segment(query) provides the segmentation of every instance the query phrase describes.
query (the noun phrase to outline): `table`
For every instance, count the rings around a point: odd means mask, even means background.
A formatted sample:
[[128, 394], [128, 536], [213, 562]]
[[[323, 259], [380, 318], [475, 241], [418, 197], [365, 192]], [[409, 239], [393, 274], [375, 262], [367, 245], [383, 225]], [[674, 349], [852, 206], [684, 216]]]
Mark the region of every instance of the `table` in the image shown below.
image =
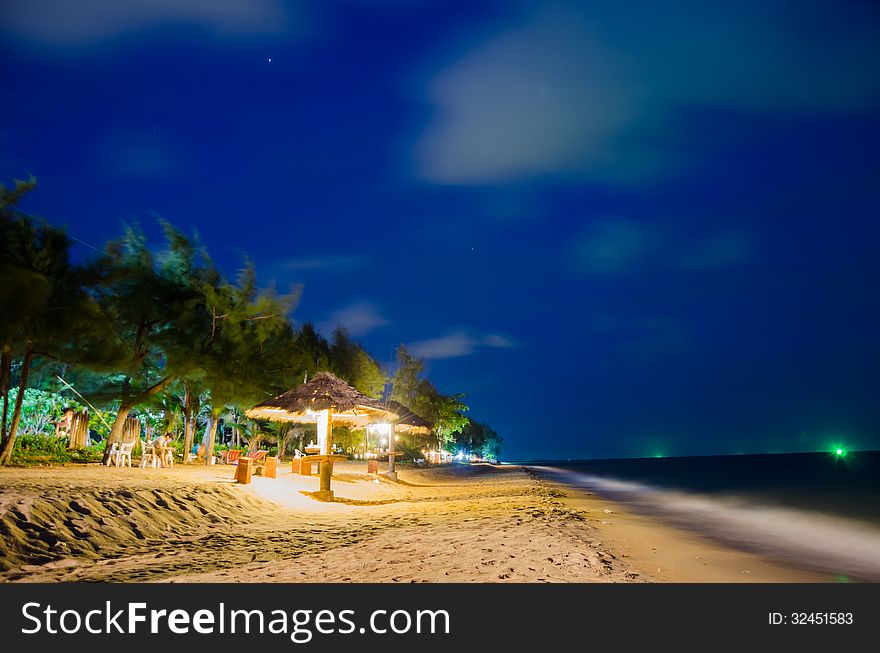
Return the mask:
[[333, 493], [330, 488], [330, 481], [332, 474], [333, 463], [349, 459], [346, 455], [334, 454], [317, 454], [315, 455], [307, 455], [293, 460], [292, 467], [292, 472], [307, 476], [312, 476], [312, 464], [319, 463], [320, 485], [320, 490], [314, 495], [318, 500], [333, 501]]
[[173, 467], [173, 448], [171, 447], [153, 446], [155, 454], [153, 458], [153, 467]]
[[317, 462], [319, 466], [318, 473], [320, 475], [322, 464], [337, 462], [347, 460], [348, 456], [337, 454], [312, 454], [292, 459], [292, 472], [305, 476], [312, 476], [312, 465]]

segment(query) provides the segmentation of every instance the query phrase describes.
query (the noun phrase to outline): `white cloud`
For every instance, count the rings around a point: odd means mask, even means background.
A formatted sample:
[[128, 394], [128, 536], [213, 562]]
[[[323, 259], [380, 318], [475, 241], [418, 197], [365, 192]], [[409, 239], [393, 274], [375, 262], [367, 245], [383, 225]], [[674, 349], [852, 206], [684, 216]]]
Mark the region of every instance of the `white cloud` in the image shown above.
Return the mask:
[[572, 239], [570, 254], [571, 265], [576, 272], [592, 277], [612, 277], [644, 269], [705, 269], [722, 268], [742, 264], [752, 255], [753, 243], [748, 234], [739, 229], [716, 229], [700, 234], [686, 233], [672, 223], [637, 221], [620, 218], [595, 219]]
[[330, 333], [340, 324], [344, 326], [352, 336], [358, 337], [391, 323], [382, 315], [374, 304], [367, 302], [359, 302], [332, 313], [329, 319], [321, 323], [318, 327], [325, 333]]
[[847, 113], [877, 106], [880, 101], [880, 76], [874, 62], [880, 59], [880, 31], [868, 5], [825, 1], [814, 3], [748, 1], [726, 5], [671, 2], [659, 4], [648, 0], [634, 3], [527, 3], [519, 18], [497, 26], [484, 38], [454, 44], [451, 50], [460, 53], [431, 75], [423, 93], [434, 114], [413, 148], [418, 177], [440, 184], [486, 184], [555, 175], [575, 175], [598, 180], [639, 181], [673, 173], [703, 157], [727, 137], [723, 132], [695, 132], [692, 111], [705, 108], [751, 114], [783, 115], [787, 112]]
[[516, 346], [516, 343], [508, 337], [497, 334], [489, 334], [483, 339], [483, 343], [485, 346], [497, 348], [512, 348]]
[[0, 10], [0, 24], [6, 30], [26, 39], [47, 45], [64, 46], [82, 45], [101, 41], [163, 24], [185, 24], [198, 26], [220, 34], [267, 34], [283, 32], [292, 26], [291, 8], [298, 9], [298, 2], [293, 5], [276, 0], [6, 0]]
[[595, 41], [584, 39], [572, 23], [551, 12], [484, 41], [431, 80], [426, 93], [437, 115], [417, 144], [416, 157], [421, 177], [440, 183], [458, 183], [502, 181], [549, 172], [577, 169], [585, 156], [600, 151], [606, 138], [626, 125], [633, 109], [632, 91], [614, 81], [624, 77], [624, 70], [616, 70], [611, 56]]
[[315, 270], [345, 272], [366, 267], [372, 263], [372, 259], [366, 256], [355, 255], [349, 256], [330, 255], [324, 256], [306, 257], [286, 260], [278, 264], [279, 266], [289, 270]]
[[428, 359], [436, 359], [451, 358], [471, 355], [476, 352], [478, 348], [509, 348], [517, 346], [512, 340], [499, 334], [491, 334], [480, 337], [476, 337], [463, 330], [459, 330], [440, 337], [419, 341], [408, 345], [408, 349], [413, 356]]

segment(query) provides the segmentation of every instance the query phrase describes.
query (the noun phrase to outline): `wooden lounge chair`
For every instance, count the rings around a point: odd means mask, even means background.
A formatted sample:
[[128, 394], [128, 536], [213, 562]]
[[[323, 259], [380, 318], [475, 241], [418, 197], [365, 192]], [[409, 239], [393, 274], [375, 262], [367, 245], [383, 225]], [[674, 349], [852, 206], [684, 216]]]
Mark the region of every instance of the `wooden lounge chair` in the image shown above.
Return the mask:
[[242, 454], [241, 450], [230, 449], [225, 452], [225, 464], [237, 464], [238, 460]]
[[[262, 474], [262, 470], [265, 466], [266, 462], [266, 456], [269, 450], [259, 450], [253, 453], [249, 453], [244, 456], [239, 456], [250, 458], [251, 462], [251, 466], [250, 468], [254, 474]], [[238, 478], [238, 474], [239, 470], [237, 470], [232, 478]], [[236, 466], [238, 466], [238, 460], [236, 460]]]
[[252, 467], [254, 474], [262, 475], [266, 464], [266, 458], [269, 450], [259, 450], [248, 455], [252, 462]]

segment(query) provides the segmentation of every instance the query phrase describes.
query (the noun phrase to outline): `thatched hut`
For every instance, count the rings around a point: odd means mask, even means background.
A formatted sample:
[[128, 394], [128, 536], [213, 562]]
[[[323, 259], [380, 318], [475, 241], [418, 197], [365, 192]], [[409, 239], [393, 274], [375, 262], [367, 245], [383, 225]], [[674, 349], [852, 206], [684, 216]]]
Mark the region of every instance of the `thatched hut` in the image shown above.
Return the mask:
[[261, 403], [245, 412], [249, 418], [284, 422], [317, 424], [319, 453], [314, 458], [319, 459], [321, 479], [319, 498], [331, 500], [330, 481], [334, 456], [332, 454], [332, 423], [343, 424], [355, 427], [364, 427], [368, 424], [379, 421], [392, 421], [397, 418], [396, 413], [387, 409], [379, 402], [368, 397], [329, 372], [321, 372], [308, 382]]
[[416, 435], [428, 435], [432, 432], [433, 428], [432, 424], [403, 405], [396, 401], [389, 399], [386, 403], [386, 408], [399, 416], [394, 425], [395, 432]]
[[[403, 452], [396, 451], [396, 442], [399, 438], [398, 434], [419, 435], [427, 435], [433, 432], [433, 425], [403, 405], [393, 400], [388, 400], [385, 404], [386, 408], [396, 414], [397, 418], [391, 423], [374, 424], [371, 428], [382, 438], [379, 449], [375, 455], [388, 454], [388, 469], [385, 475], [392, 480], [397, 480], [395, 465], [395, 457]], [[365, 451], [369, 449], [368, 442], [365, 442]], [[369, 438], [369, 427], [368, 429], [367, 441]], [[382, 448], [387, 444], [387, 450]]]

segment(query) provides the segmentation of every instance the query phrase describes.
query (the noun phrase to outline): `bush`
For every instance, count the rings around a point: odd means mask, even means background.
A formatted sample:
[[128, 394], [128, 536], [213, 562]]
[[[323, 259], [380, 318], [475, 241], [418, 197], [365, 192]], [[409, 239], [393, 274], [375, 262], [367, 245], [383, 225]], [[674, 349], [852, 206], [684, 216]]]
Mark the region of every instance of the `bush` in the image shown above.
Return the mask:
[[11, 461], [13, 465], [24, 466], [45, 464], [86, 463], [100, 462], [102, 457], [104, 448], [103, 444], [94, 444], [81, 450], [74, 450], [68, 449], [68, 438], [59, 438], [37, 434], [25, 434], [16, 438], [15, 445]]
[[[57, 393], [48, 392], [28, 387], [25, 392], [22, 404], [21, 416], [18, 429], [18, 436], [32, 435], [55, 436], [55, 422], [61, 419], [66, 409], [82, 410], [82, 406], [75, 401]], [[17, 387], [9, 390], [9, 401], [10, 407], [15, 403], [18, 391]]]

